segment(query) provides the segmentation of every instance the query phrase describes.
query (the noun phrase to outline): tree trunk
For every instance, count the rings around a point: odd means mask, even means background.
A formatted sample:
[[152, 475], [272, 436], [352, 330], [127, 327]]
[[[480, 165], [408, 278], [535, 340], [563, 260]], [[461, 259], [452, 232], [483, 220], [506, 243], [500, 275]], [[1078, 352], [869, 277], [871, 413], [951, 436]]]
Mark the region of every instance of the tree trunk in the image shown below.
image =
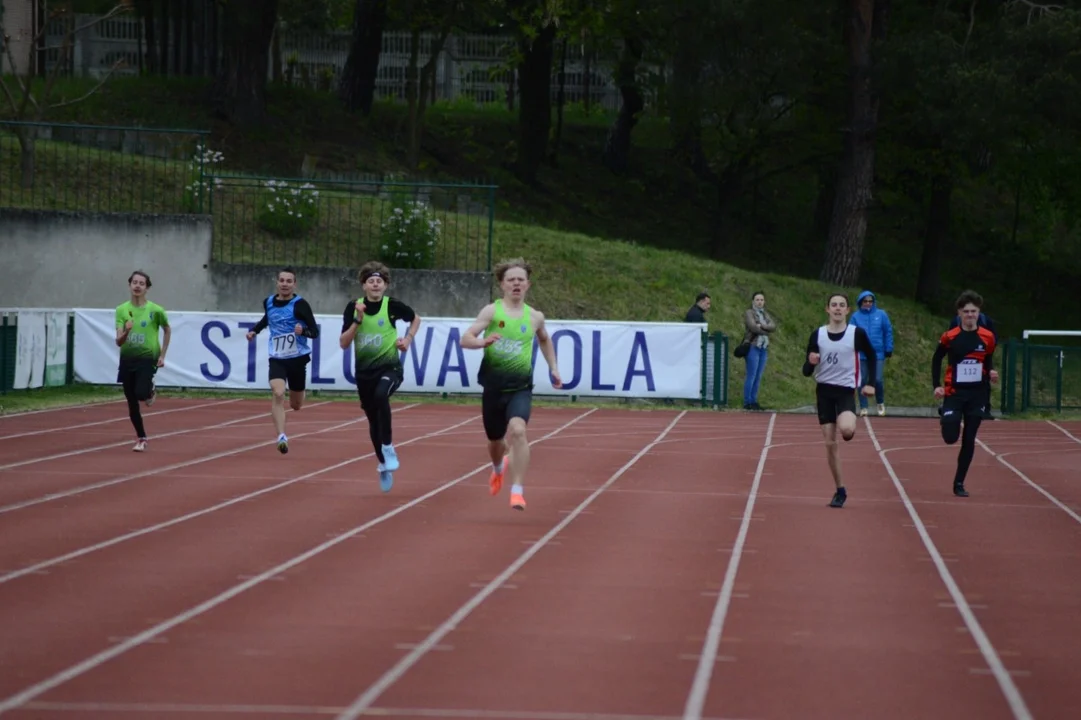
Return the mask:
[[940, 289], [941, 253], [948, 240], [953, 186], [952, 177], [948, 171], [935, 174], [931, 181], [931, 186], [928, 217], [920, 263], [915, 299], [931, 308], [936, 308]]
[[637, 81], [636, 73], [643, 54], [643, 44], [640, 37], [624, 37], [624, 45], [615, 72], [615, 79], [622, 97], [621, 107], [616, 119], [609, 131], [603, 157], [605, 165], [612, 171], [618, 173], [625, 172], [629, 166], [629, 159], [631, 144], [631, 133], [638, 120], [638, 114], [644, 107], [644, 99]]
[[219, 113], [234, 124], [243, 126], [261, 123], [265, 116], [270, 42], [277, 16], [277, 0], [231, 0], [225, 7], [222, 21], [223, 61], [215, 86]]
[[373, 106], [377, 74], [381, 54], [383, 33], [387, 15], [387, 0], [356, 0], [350, 52], [342, 73], [338, 91], [339, 98], [349, 112], [359, 111], [365, 116], [369, 115]]
[[[888, 10], [888, 0], [850, 0], [844, 35], [849, 57], [849, 99], [848, 122], [845, 130], [844, 149], [838, 169], [836, 195], [827, 243], [826, 254], [820, 277], [822, 281], [842, 286], [855, 284], [859, 277], [867, 228], [867, 217], [873, 190], [875, 154], [875, 135], [879, 102], [872, 80], [872, 43], [885, 33], [885, 14]], [[876, 19], [876, 10], [883, 14]]]
[[520, 107], [519, 112], [519, 145], [515, 171], [519, 179], [528, 184], [535, 184], [540, 166], [544, 160], [548, 144], [551, 125], [551, 99], [550, 86], [556, 28], [552, 23], [540, 29], [532, 43], [520, 39], [523, 58], [519, 66]]
[[564, 118], [567, 47], [567, 39], [563, 38], [561, 52], [560, 69], [558, 74], [557, 97], [556, 105], [557, 109], [557, 117], [553, 141], [549, 155], [549, 165], [554, 168], [558, 168], [558, 160], [562, 137]]
[[677, 159], [696, 174], [702, 180], [715, 181], [702, 147], [701, 129], [702, 103], [700, 77], [703, 65], [699, 46], [702, 41], [698, 17], [686, 13], [675, 20], [676, 47], [673, 58], [673, 68], [669, 87], [670, 119], [673, 149]]

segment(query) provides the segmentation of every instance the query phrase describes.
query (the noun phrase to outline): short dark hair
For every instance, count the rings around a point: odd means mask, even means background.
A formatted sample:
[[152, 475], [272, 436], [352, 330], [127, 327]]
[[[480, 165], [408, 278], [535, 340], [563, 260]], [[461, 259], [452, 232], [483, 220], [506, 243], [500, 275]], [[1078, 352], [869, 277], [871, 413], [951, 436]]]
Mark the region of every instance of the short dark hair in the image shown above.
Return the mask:
[[140, 270], [136, 270], [128, 277], [128, 284], [130, 285], [133, 279], [137, 275], [142, 276], [146, 282], [146, 286], [148, 289], [152, 287], [152, 284], [149, 275], [144, 271]]
[[286, 266], [278, 270], [277, 276], [284, 272], [291, 274], [295, 282], [297, 278], [297, 274], [295, 270], [292, 266]]
[[983, 299], [980, 294], [973, 290], [966, 290], [958, 296], [955, 306], [957, 310], [961, 310], [966, 305], [970, 303], [974, 304], [978, 309], [982, 309], [983, 303]]
[[697, 294], [695, 299], [695, 303], [697, 303], [704, 299], [711, 298], [708, 292], [701, 292]]
[[834, 297], [840, 297], [844, 300], [846, 305], [850, 304], [848, 298], [846, 294], [842, 292], [835, 292], [830, 294], [827, 300], [827, 307]]
[[765, 292], [761, 290], [758, 290], [752, 293], [752, 303], [754, 299], [756, 296], [761, 295], [765, 298]]

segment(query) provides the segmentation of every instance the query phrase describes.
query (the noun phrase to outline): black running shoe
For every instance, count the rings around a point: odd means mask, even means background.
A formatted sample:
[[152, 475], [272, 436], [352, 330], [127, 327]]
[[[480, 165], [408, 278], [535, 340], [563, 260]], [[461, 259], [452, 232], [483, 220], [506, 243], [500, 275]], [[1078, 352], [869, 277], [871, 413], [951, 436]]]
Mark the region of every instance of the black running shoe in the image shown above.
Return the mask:
[[847, 498], [847, 494], [845, 488], [839, 488], [835, 493], [830, 503], [830, 507], [842, 508]]
[[968, 497], [969, 495], [968, 491], [964, 487], [963, 483], [955, 483], [953, 488], [953, 492], [955, 496], [962, 497]]

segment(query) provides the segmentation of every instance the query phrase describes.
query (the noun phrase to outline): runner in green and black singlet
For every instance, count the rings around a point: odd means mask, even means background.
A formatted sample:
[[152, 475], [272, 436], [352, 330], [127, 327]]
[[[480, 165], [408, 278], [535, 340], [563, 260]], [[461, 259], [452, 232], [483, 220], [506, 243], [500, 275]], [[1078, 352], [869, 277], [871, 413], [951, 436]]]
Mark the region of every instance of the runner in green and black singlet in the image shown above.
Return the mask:
[[485, 347], [478, 377], [479, 384], [487, 390], [510, 392], [533, 388], [532, 360], [534, 331], [529, 304], [522, 303], [521, 316], [513, 318], [508, 316], [502, 300], [496, 300], [493, 304], [493, 317], [486, 329], [486, 335], [499, 334], [499, 340]]
[[525, 295], [529, 288], [530, 265], [519, 259], [502, 263], [495, 268], [495, 275], [504, 297], [486, 306], [462, 337], [461, 347], [465, 349], [483, 349], [484, 353], [477, 379], [482, 387], [482, 418], [493, 468], [489, 481], [490, 495], [497, 495], [501, 490], [505, 474], [509, 473], [511, 481], [511, 508], [525, 510], [523, 484], [530, 453], [526, 430], [530, 416], [533, 385], [533, 338], [537, 338], [539, 349], [547, 362], [555, 389], [562, 387], [553, 344], [547, 330], [543, 313], [525, 303]]
[[[171, 336], [171, 330], [165, 308], [148, 300], [145, 294], [152, 285], [149, 276], [141, 271], [134, 271], [128, 280], [131, 299], [117, 307], [115, 312], [116, 344], [120, 347], [117, 380], [123, 388], [129, 411], [129, 417], [137, 436], [137, 441], [133, 450], [140, 452], [147, 450], [147, 438], [138, 402], [145, 401], [149, 408], [156, 398], [154, 377], [158, 368], [163, 367]], [[159, 344], [159, 334], [164, 329], [164, 339]]]
[[[377, 467], [382, 491], [388, 492], [393, 486], [393, 473], [400, 465], [392, 437], [390, 397], [403, 381], [403, 372], [399, 352], [408, 349], [420, 325], [420, 318], [411, 307], [385, 294], [390, 277], [388, 268], [380, 262], [369, 262], [362, 267], [358, 276], [364, 291], [363, 297], [348, 303], [344, 309], [340, 346], [343, 350], [353, 345], [354, 373], [361, 406], [368, 420], [371, 441], [379, 462]], [[405, 336], [399, 339], [396, 324], [400, 320], [411, 324]]]

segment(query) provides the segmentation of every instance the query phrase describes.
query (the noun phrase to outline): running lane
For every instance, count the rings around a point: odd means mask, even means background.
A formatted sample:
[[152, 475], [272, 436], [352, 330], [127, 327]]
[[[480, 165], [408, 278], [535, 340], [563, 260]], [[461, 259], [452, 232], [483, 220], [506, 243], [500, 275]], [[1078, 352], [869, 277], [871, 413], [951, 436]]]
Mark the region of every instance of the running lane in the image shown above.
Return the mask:
[[[0, 584], [0, 666], [17, 669], [12, 673], [0, 673], [1, 698], [143, 630], [327, 539], [328, 534], [399, 506], [404, 500], [400, 493], [380, 493], [372, 464], [361, 461], [327, 473], [128, 540]], [[333, 449], [298, 466], [300, 472], [312, 473], [365, 453], [344, 439]], [[204, 483], [174, 482], [198, 498], [185, 506], [203, 507], [229, 494]], [[258, 461], [217, 460], [213, 465], [221, 477], [228, 477], [232, 469], [285, 464], [276, 452]], [[409, 432], [400, 432], [403, 466], [399, 473], [405, 480], [421, 468], [411, 469], [412, 453], [424, 454], [423, 440], [405, 446]], [[441, 453], [449, 468], [473, 466], [474, 458], [462, 451]], [[449, 408], [445, 427], [472, 419], [459, 408]], [[163, 508], [152, 510], [128, 509], [127, 514], [148, 521]], [[153, 493], [145, 493], [142, 502], [152, 504]], [[89, 508], [83, 508], [86, 517], [97, 517]], [[108, 527], [116, 520], [107, 517], [102, 523]], [[124, 531], [147, 526], [128, 525]], [[49, 550], [69, 550], [67, 545]]]
[[[294, 434], [290, 453], [282, 457], [273, 444], [218, 459], [149, 475], [106, 487], [0, 513], [0, 533], [14, 541], [0, 545], [0, 584], [8, 579], [6, 574], [151, 526], [213, 507], [240, 497], [295, 480], [317, 469], [364, 455], [369, 432], [363, 420], [340, 428], [349, 420], [340, 417], [306, 423], [304, 430]], [[393, 413], [399, 443], [438, 431], [455, 422], [467, 419], [461, 412], [418, 413], [412, 408]], [[349, 473], [371, 479], [375, 460], [370, 458], [346, 467]], [[233, 448], [252, 444], [254, 429], [240, 442], [234, 441]], [[83, 474], [75, 476], [82, 484], [93, 481]], [[214, 450], [212, 444], [199, 448], [200, 454]], [[265, 440], [265, 428], [258, 437]]]
[[944, 606], [944, 587], [861, 421], [855, 439], [839, 447], [849, 498], [843, 510], [827, 507], [834, 488], [816, 418], [779, 415], [747, 534], [709, 683], [702, 710], [704, 716], [763, 720], [852, 718], [950, 720], [962, 717], [1007, 720], [1011, 715], [992, 679], [968, 672], [981, 664], [971, 637], [956, 630], [962, 623], [955, 609]]
[[[49, 429], [58, 428], [53, 432], [30, 431], [6, 427], [0, 422], [0, 482], [16, 469], [8, 466], [18, 464], [23, 468], [33, 468], [35, 459], [66, 453], [71, 457], [90, 458], [90, 453], [113, 452], [122, 449], [130, 455], [136, 439], [125, 408], [121, 421], [83, 426], [87, 423], [101, 423], [101, 419], [77, 420], [54, 417]], [[204, 401], [200, 403], [171, 408], [162, 403], [156, 403], [152, 409], [143, 408], [144, 424], [154, 446], [153, 439], [172, 433], [181, 441], [193, 431], [212, 426], [240, 417], [251, 416], [259, 411], [252, 406], [232, 401]]]
[[[404, 611], [406, 628], [422, 622], [408, 617], [445, 591], [431, 577], [465, 571], [462, 585], [468, 590], [468, 564], [483, 561], [484, 534], [461, 532], [470, 525], [464, 518], [450, 524], [439, 510], [442, 494], [407, 508], [408, 501], [476, 468], [483, 449], [476, 410], [446, 405], [448, 424], [465, 421], [472, 442], [426, 450], [423, 441], [401, 448], [402, 466], [391, 494], [380, 494], [371, 466], [359, 465], [315, 478], [86, 557], [41, 576], [25, 577], [7, 587], [22, 588], [17, 595], [0, 586], [0, 637], [6, 637], [1, 665], [20, 668], [16, 674], [0, 677], [0, 697], [7, 698], [168, 619], [177, 617], [214, 597], [223, 603], [131, 648], [122, 647], [118, 658], [93, 663], [95, 668], [42, 695], [41, 700], [188, 701], [222, 694], [246, 702], [275, 702], [275, 697], [313, 694], [344, 672], [350, 680], [358, 664], [374, 660], [360, 648], [394, 631], [384, 623]], [[231, 598], [220, 595], [358, 525], [384, 517], [390, 512], [400, 513], [385, 522]], [[459, 505], [498, 516], [512, 531], [529, 518], [507, 508], [506, 496], [492, 501], [483, 486], [455, 490]], [[560, 427], [587, 411], [538, 410], [534, 424], [537, 434]], [[325, 457], [323, 464], [357, 454], [355, 449], [340, 443], [338, 455]], [[391, 643], [375, 646], [385, 655], [381, 667], [399, 651]], [[349, 662], [322, 663], [345, 652]], [[228, 474], [230, 465], [219, 461], [217, 468]], [[35, 710], [31, 717], [49, 717]]]
[[[590, 470], [588, 489], [595, 490], [611, 479], [610, 485], [502, 586], [491, 591], [473, 612], [448, 630], [435, 650], [415, 659], [407, 657], [376, 684], [357, 676], [355, 711], [372, 708], [402, 716], [421, 711], [451, 710], [469, 718], [472, 711], [555, 714], [672, 716], [680, 714], [702, 644], [704, 629], [721, 585], [721, 575], [737, 533], [741, 512], [767, 432], [768, 415], [739, 418], [708, 413], [690, 413], [632, 464]], [[562, 451], [576, 458], [593, 450], [578, 443]], [[640, 452], [666, 428], [652, 427], [651, 437], [639, 436]], [[560, 500], [562, 514], [579, 507], [573, 497]]]
[[[1081, 689], [1075, 669], [1081, 665], [1081, 615], [1078, 610], [1081, 593], [1081, 575], [1075, 570], [1081, 562], [1081, 524], [978, 445], [966, 482], [970, 498], [954, 498], [951, 489], [959, 445], [947, 446], [942, 443], [937, 423], [929, 423], [927, 450], [888, 450], [895, 446], [886, 427], [878, 434], [888, 459], [905, 486], [977, 618], [1035, 718], [1081, 718]], [[1019, 423], [999, 422], [983, 424], [979, 434], [991, 448], [1005, 453], [1010, 446], [1003, 437], [1016, 437]], [[1048, 484], [1065, 502], [1076, 503], [1080, 494], [1056, 472], [1048, 473]], [[978, 655], [970, 653], [968, 666], [975, 677], [993, 691], [995, 682]], [[1044, 429], [1025, 425], [1043, 440], [1055, 437]], [[1029, 479], [1042, 485], [1041, 467], [1034, 465]], [[1035, 455], [1006, 456], [1009, 461], [1027, 457], [1030, 464]], [[1029, 437], [1027, 446], [1031, 451], [1039, 441]]]
[[[563, 511], [580, 503], [601, 480], [617, 470], [676, 416], [672, 413], [645, 413], [620, 426], [620, 435], [597, 438], [586, 452], [570, 452], [545, 440], [534, 445], [526, 495], [530, 505], [523, 514], [509, 509], [507, 489], [496, 499], [488, 495], [482, 430], [474, 426], [455, 452], [445, 448], [435, 453], [411, 453], [409, 461], [416, 471], [379, 510], [384, 511], [459, 478], [459, 483], [321, 552], [163, 634], [164, 641], [144, 643], [40, 696], [41, 702], [163, 702], [319, 706], [342, 706], [402, 657], [406, 651], [518, 557], [526, 547], [566, 517]], [[585, 410], [537, 408], [529, 428], [534, 441], [570, 423], [575, 432], [611, 433], [612, 421], [584, 416]], [[356, 510], [352, 519], [339, 511], [322, 523], [321, 543], [359, 527], [379, 513]], [[486, 678], [466, 673], [458, 676], [465, 689], [486, 686]], [[266, 518], [291, 511], [289, 500], [284, 499], [259, 514]], [[267, 556], [260, 570], [274, 569]], [[285, 531], [300, 539], [297, 529]]]
[[[239, 413], [227, 406], [218, 411], [213, 419], [209, 418], [183, 435], [166, 438], [151, 437], [149, 451], [142, 453], [132, 453], [128, 443], [115, 447], [72, 453], [62, 450], [52, 453], [58, 456], [0, 472], [0, 518], [14, 508], [54, 494], [66, 495], [75, 490], [105, 483], [104, 487], [115, 488], [128, 482], [147, 481], [172, 466], [207, 467], [200, 460], [212, 455], [242, 451], [244, 447], [261, 446], [244, 452], [263, 452], [274, 447], [276, 436], [267, 414]], [[291, 436], [305, 432], [307, 427], [318, 431], [334, 424], [357, 419], [355, 414], [349, 416], [327, 405], [307, 408], [299, 414], [288, 413], [291, 422], [288, 427]], [[121, 478], [130, 478], [119, 483], [111, 482]]]

